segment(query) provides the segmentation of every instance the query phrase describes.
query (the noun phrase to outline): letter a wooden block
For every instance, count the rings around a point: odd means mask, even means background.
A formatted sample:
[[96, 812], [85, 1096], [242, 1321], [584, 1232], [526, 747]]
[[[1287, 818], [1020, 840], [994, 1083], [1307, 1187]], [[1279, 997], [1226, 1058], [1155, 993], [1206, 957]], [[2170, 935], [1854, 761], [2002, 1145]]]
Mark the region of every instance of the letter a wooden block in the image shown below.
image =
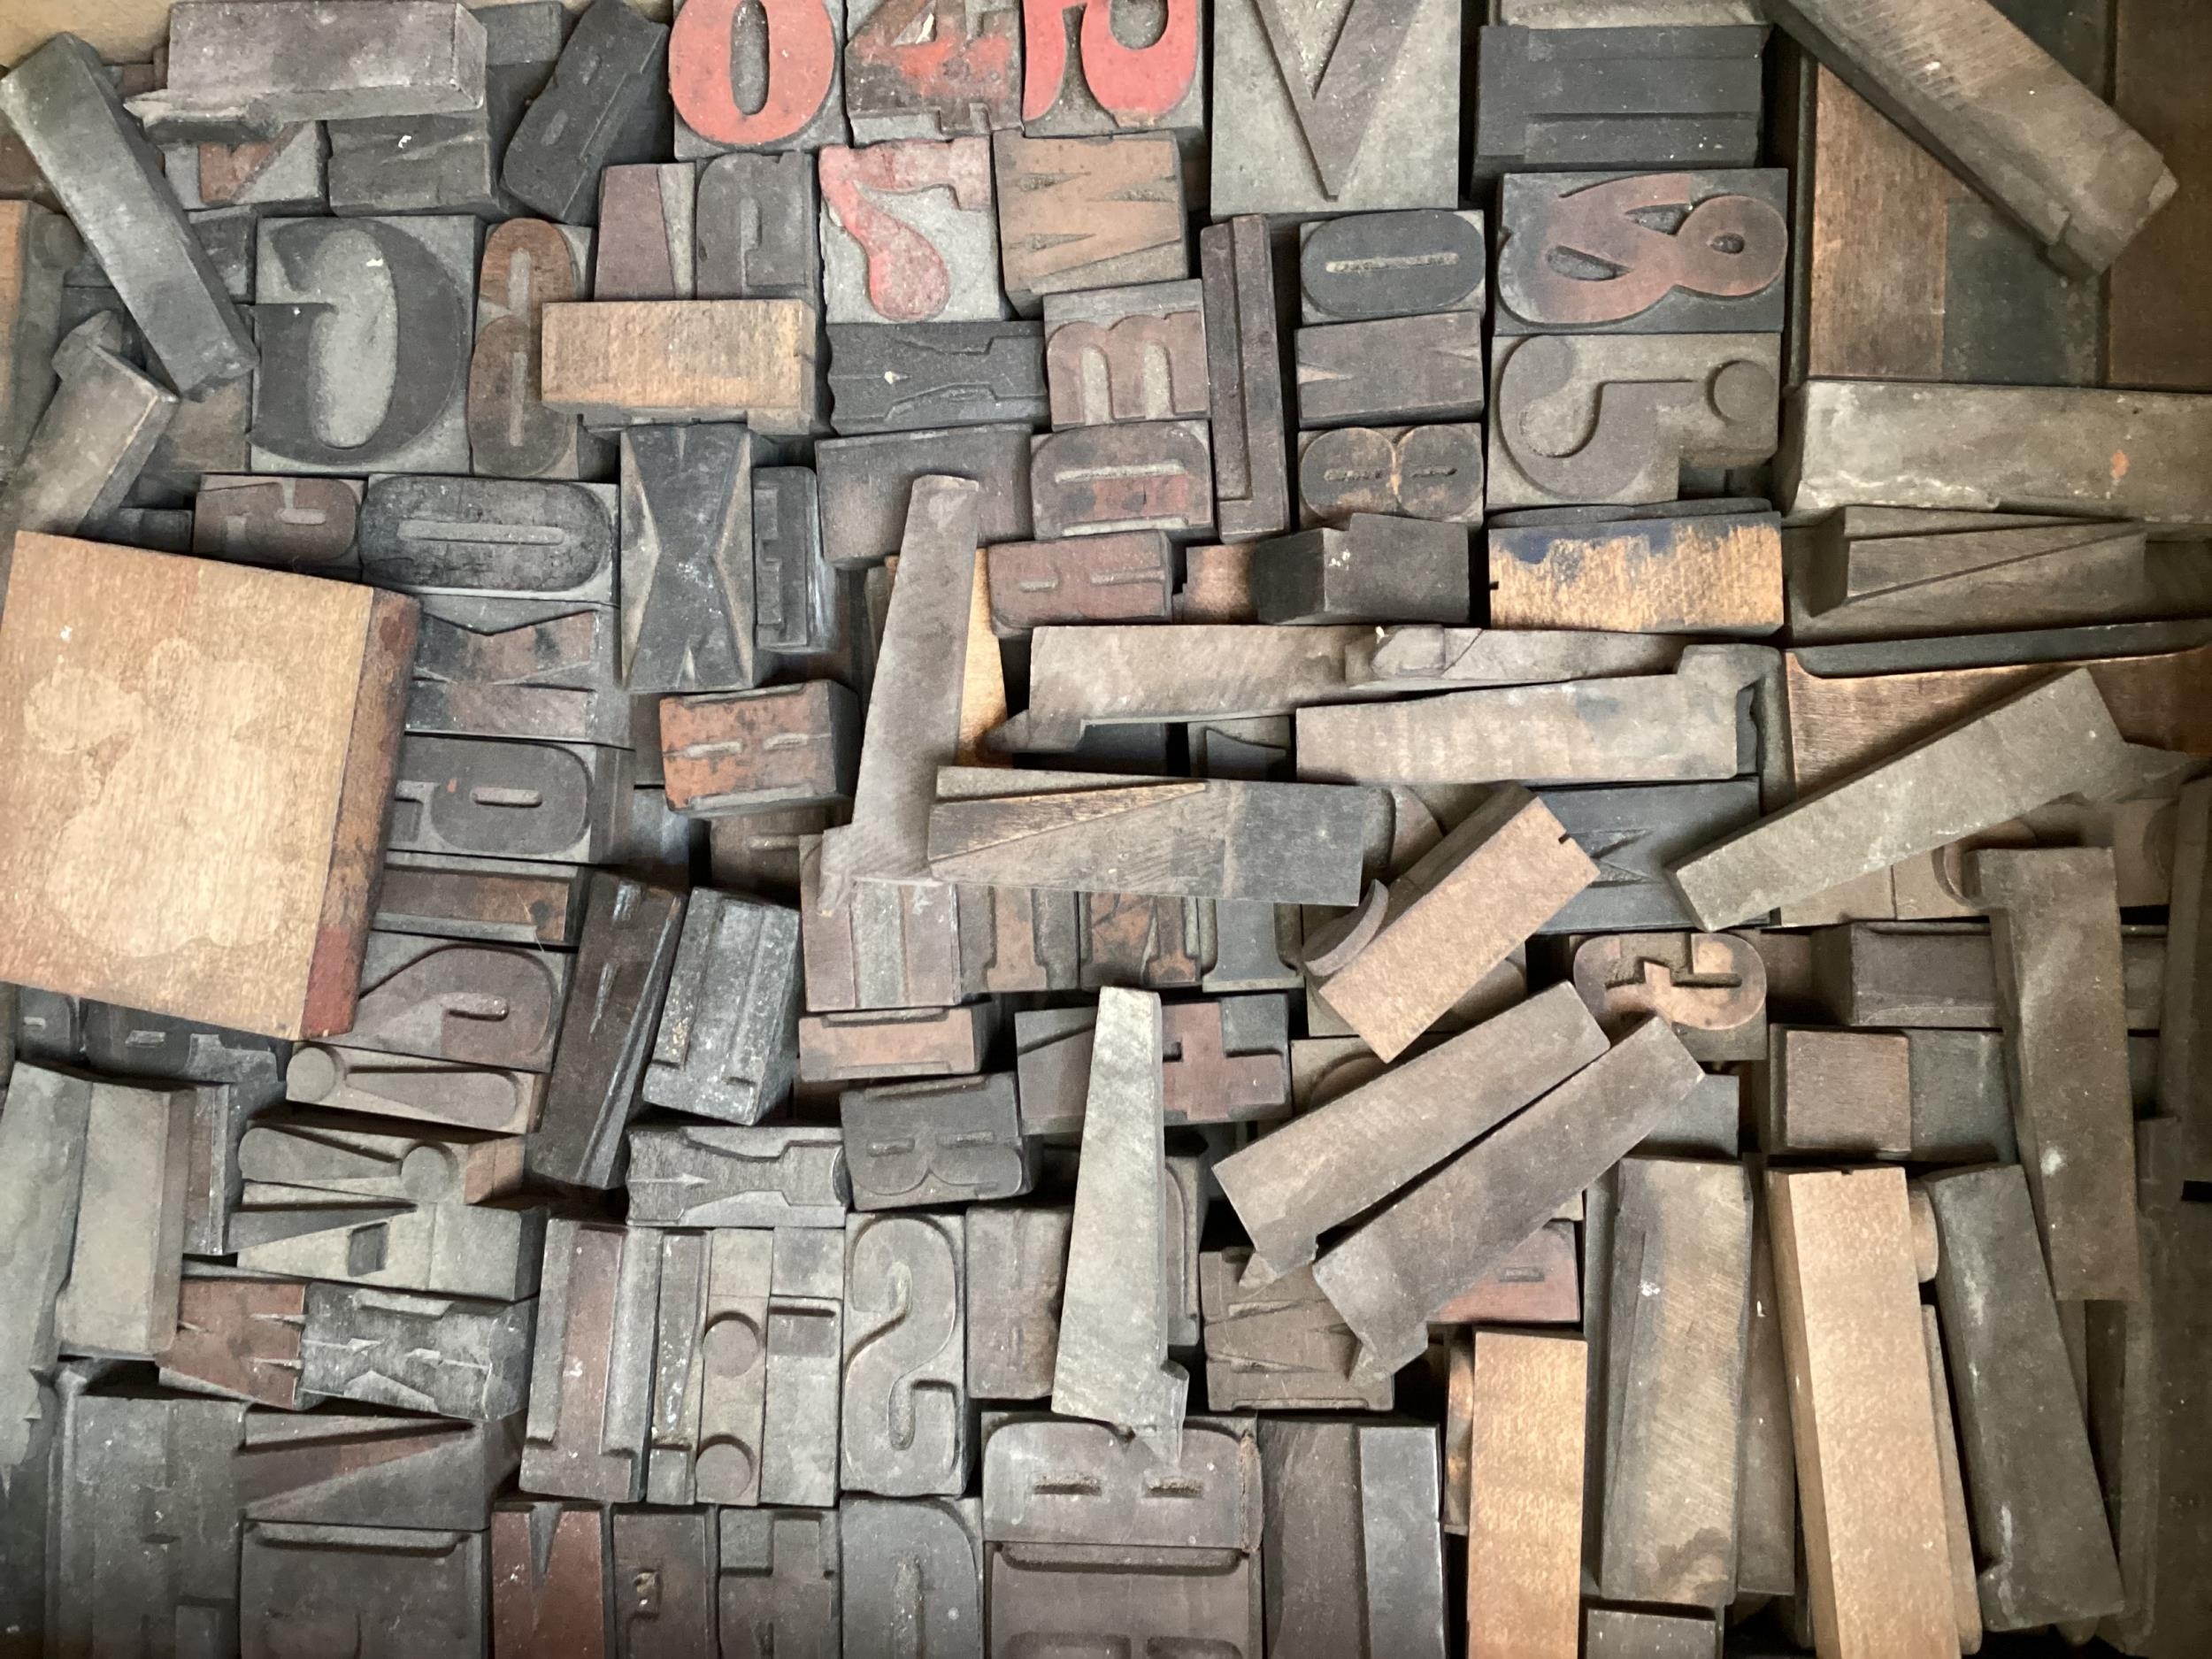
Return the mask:
[[55, 537], [19, 535], [0, 635], [0, 766], [8, 803], [0, 815], [0, 979], [288, 1039], [346, 1031], [351, 1024], [417, 626], [415, 603], [365, 588]]

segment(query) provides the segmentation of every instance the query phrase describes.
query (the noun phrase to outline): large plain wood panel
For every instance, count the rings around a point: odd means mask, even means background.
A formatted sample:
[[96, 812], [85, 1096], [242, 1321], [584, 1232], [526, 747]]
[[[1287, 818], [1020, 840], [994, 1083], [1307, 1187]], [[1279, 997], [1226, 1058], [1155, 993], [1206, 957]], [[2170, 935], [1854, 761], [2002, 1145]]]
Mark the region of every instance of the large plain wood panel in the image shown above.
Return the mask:
[[8, 803], [0, 813], [0, 979], [290, 1039], [345, 1031], [352, 1018], [419, 614], [414, 601], [372, 589], [259, 569], [29, 534], [19, 536], [0, 632], [0, 768]]
[[1775, 1266], [1787, 1363], [1816, 1647], [1823, 1659], [1922, 1659], [1960, 1653], [1906, 1179], [1902, 1170], [1860, 1168], [1849, 1171], [1777, 1171], [1770, 1175]]
[[1586, 1356], [1579, 1339], [1479, 1330], [1475, 1334], [1468, 1554], [1469, 1659], [1575, 1659], [1578, 1645]]

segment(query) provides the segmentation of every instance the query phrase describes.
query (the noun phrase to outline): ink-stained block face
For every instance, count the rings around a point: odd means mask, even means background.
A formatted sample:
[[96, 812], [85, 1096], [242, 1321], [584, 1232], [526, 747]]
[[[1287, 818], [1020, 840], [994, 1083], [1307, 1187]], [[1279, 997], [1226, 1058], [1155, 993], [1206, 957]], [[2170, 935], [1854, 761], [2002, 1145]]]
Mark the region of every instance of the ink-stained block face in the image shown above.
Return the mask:
[[411, 600], [281, 573], [25, 534], [18, 537], [0, 643], [0, 754], [5, 754], [10, 803], [0, 828], [0, 959], [6, 979], [238, 1029], [292, 1037], [344, 1030], [350, 1022], [417, 616]]
[[1204, 127], [1204, 66], [1203, 9], [1199, 0], [1023, 0], [1024, 89], [1020, 113], [1024, 131], [1036, 136], [1063, 136], [1160, 128], [1195, 133]]
[[1349, 215], [1300, 226], [1299, 267], [1302, 320], [1307, 324], [1365, 320], [1463, 310], [1481, 312], [1486, 298], [1487, 248], [1482, 212], [1422, 209]]
[[999, 217], [995, 203], [988, 140], [971, 136], [945, 142], [908, 140], [854, 148], [833, 145], [818, 158], [827, 318], [833, 323], [949, 323], [996, 320], [1006, 314], [998, 286]]
[[844, 140], [847, 131], [841, 81], [845, 12], [844, 0], [778, 0], [774, 5], [751, 6], [740, 0], [680, 0], [670, 35], [668, 72], [677, 121], [675, 153], [680, 159], [707, 156], [724, 150], [806, 151]]
[[994, 130], [1018, 126], [1022, 88], [1020, 23], [1017, 0], [849, 0], [843, 101], [856, 141], [987, 137]]

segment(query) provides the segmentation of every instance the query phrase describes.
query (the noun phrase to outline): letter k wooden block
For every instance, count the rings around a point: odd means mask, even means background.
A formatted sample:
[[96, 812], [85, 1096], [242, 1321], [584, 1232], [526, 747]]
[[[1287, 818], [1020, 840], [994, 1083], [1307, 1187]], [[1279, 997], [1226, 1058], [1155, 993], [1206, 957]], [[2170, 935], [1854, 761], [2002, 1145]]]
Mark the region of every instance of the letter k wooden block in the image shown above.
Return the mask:
[[26, 533], [18, 537], [0, 629], [0, 776], [8, 780], [0, 823], [0, 979], [275, 1037], [297, 1038], [345, 1032], [351, 1024], [418, 626], [417, 603], [393, 594], [268, 571]]

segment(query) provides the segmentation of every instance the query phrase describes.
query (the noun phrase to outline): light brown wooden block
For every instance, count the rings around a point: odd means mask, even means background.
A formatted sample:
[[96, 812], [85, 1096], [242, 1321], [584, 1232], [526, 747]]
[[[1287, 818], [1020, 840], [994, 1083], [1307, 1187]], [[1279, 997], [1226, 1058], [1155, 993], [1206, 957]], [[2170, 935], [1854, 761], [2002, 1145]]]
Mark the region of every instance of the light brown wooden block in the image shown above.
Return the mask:
[[1639, 518], [1608, 524], [1492, 526], [1487, 534], [1492, 626], [1504, 628], [1543, 628], [1760, 636], [1778, 633], [1785, 622], [1782, 544], [1779, 517], [1770, 513], [1715, 513]]
[[1921, 1310], [1929, 1380], [1935, 1416], [1935, 1432], [1944, 1503], [1953, 1604], [1962, 1653], [1973, 1654], [1979, 1650], [1983, 1632], [1974, 1550], [1965, 1498], [1958, 1437], [1953, 1417], [1937, 1309], [1924, 1306]]
[[811, 305], [795, 299], [623, 302], [549, 305], [544, 310], [541, 391], [547, 406], [582, 416], [588, 426], [605, 426], [642, 422], [743, 420], [756, 431], [774, 435], [806, 435], [812, 428], [817, 411], [817, 316]]
[[1911, 1150], [1910, 1043], [1902, 1034], [1776, 1026], [1770, 1032], [1770, 1149], [1842, 1157], [1907, 1156]]
[[0, 634], [0, 771], [8, 800], [0, 815], [0, 979], [288, 1039], [344, 1032], [351, 1022], [419, 611], [414, 601], [371, 589], [253, 568], [29, 534], [19, 535]]
[[1578, 1645], [1586, 1356], [1580, 1339], [1479, 1331], [1475, 1337], [1468, 1551], [1469, 1659], [1575, 1659]]
[[1959, 1653], [1945, 1516], [1905, 1174], [1892, 1168], [1770, 1172], [1774, 1263], [1787, 1363], [1816, 1640], [1822, 1659], [1921, 1659]]

